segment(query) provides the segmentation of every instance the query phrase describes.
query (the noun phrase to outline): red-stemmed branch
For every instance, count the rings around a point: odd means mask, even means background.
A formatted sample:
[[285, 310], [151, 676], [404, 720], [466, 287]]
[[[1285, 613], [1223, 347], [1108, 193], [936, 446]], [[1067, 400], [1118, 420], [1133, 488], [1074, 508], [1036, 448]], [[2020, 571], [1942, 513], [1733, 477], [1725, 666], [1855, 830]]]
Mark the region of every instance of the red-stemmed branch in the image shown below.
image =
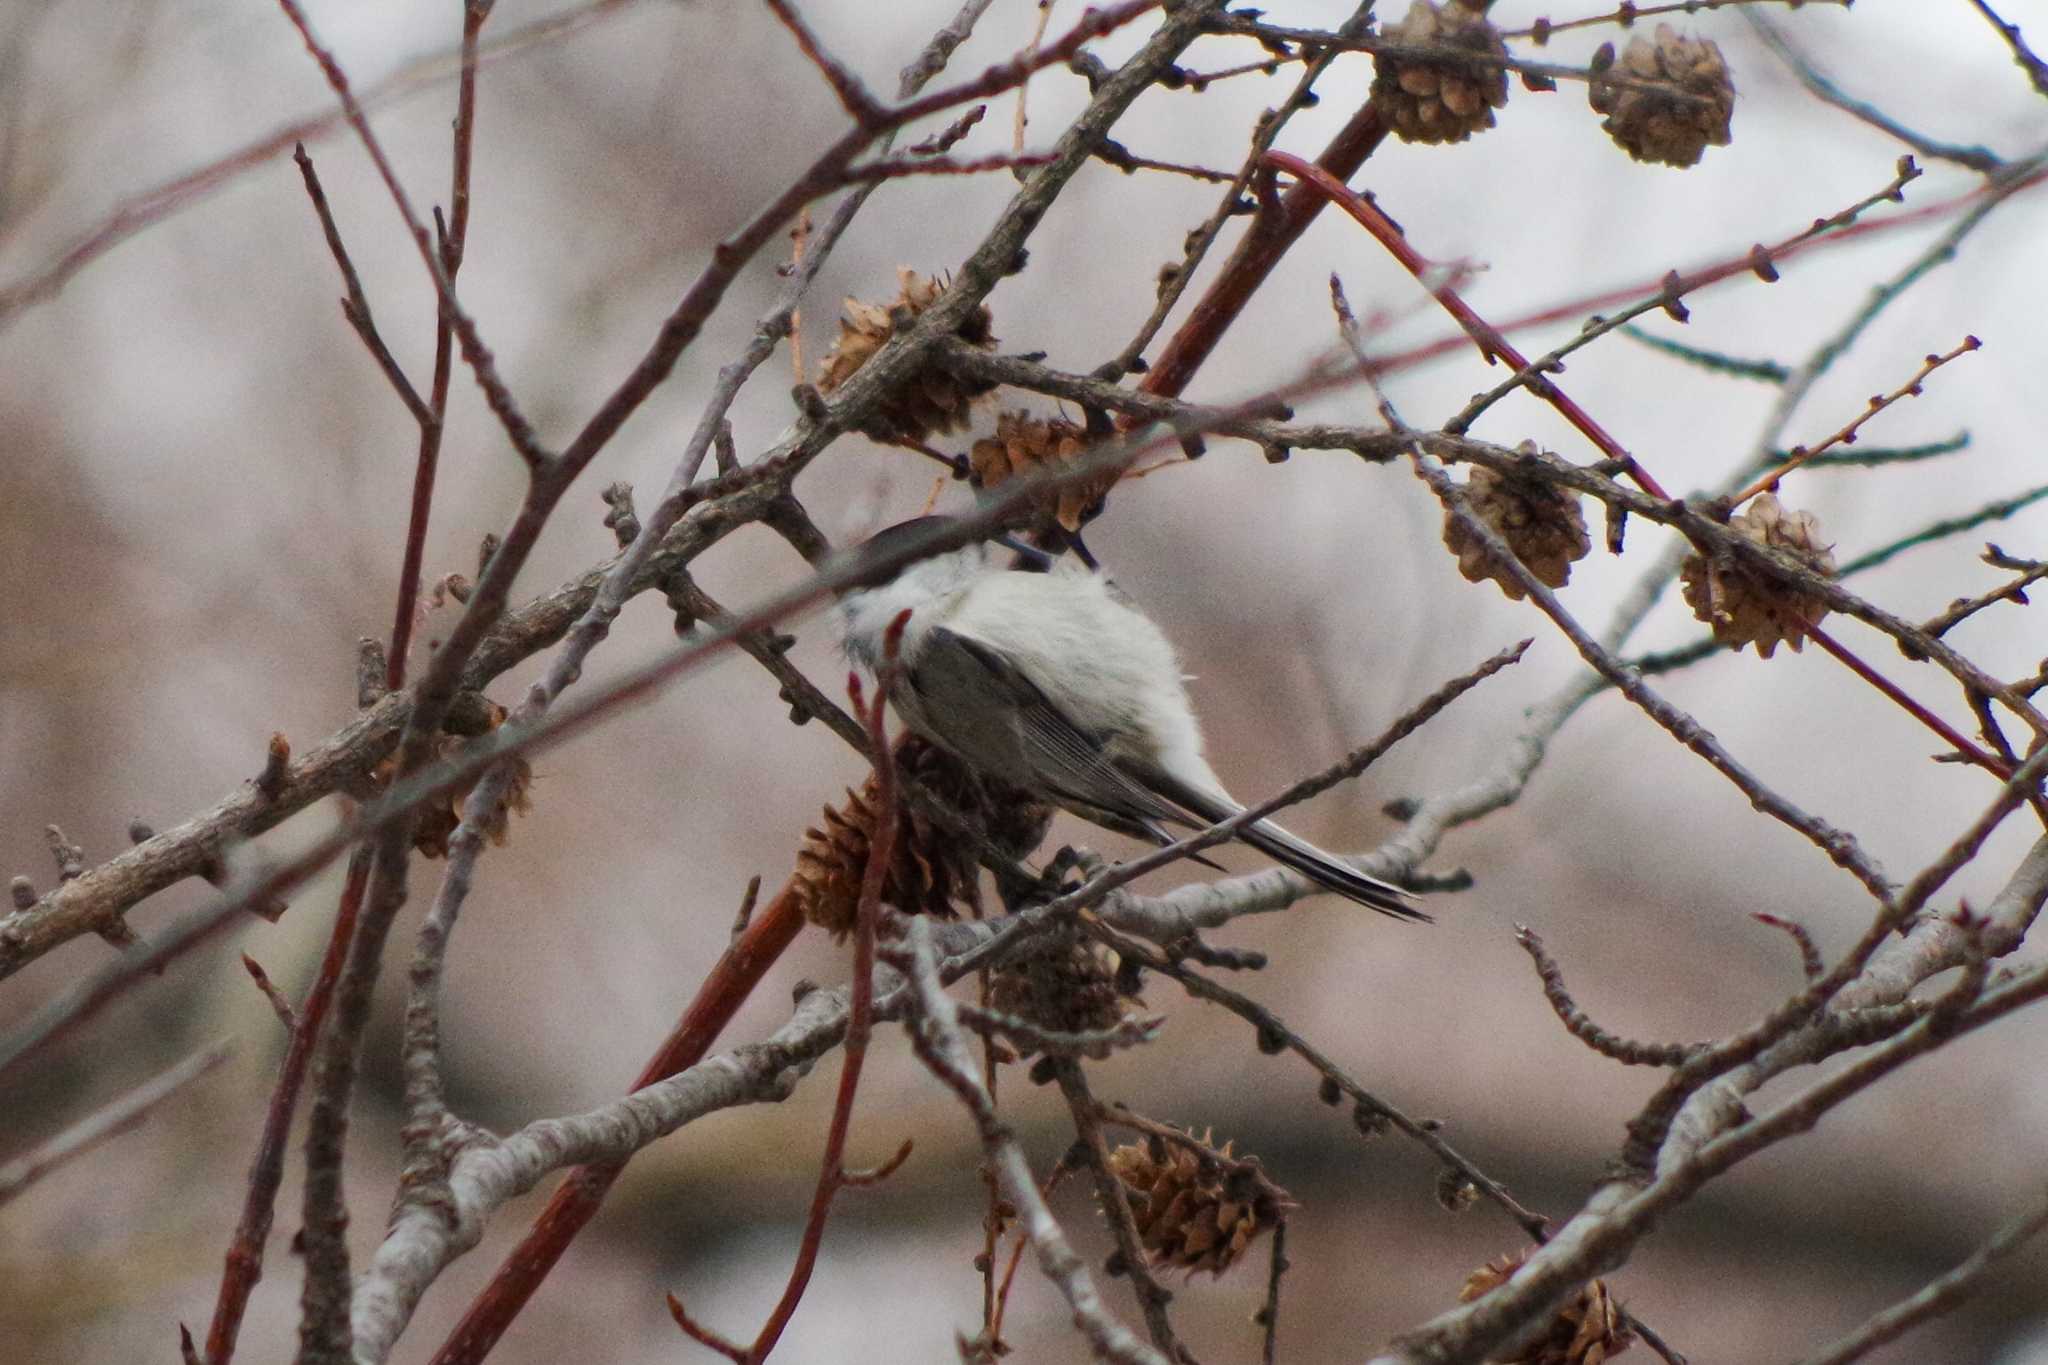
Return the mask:
[[1965, 761], [1983, 768], [2004, 780], [2010, 781], [2014, 771], [2013, 766], [1987, 752], [1921, 704], [1817, 626], [1806, 626], [1803, 631], [1833, 657], [1953, 747], [1955, 754]]
[[[426, 418], [421, 419], [409, 518], [387, 663], [386, 688], [395, 691], [404, 685], [407, 657], [418, 601], [424, 552], [453, 368], [453, 317], [445, 303], [437, 308], [434, 369]], [[442, 268], [451, 286], [463, 262], [471, 205], [471, 180], [477, 65], [481, 29], [492, 8], [492, 0], [465, 0], [461, 56], [462, 63], [453, 133], [450, 206], [438, 247]]]
[[314, 981], [297, 1010], [291, 1037], [267, 1106], [257, 1152], [252, 1163], [243, 1208], [230, 1244], [205, 1348], [205, 1365], [227, 1365], [232, 1359], [248, 1301], [262, 1275], [264, 1252], [271, 1229], [292, 1124], [317, 1037], [327, 1016], [367, 885], [370, 859], [366, 847], [360, 847], [350, 860], [333, 926]]
[[899, 824], [896, 773], [886, 727], [886, 707], [902, 633], [912, 613], [905, 609], [885, 633], [884, 664], [872, 703], [866, 700], [858, 674], [849, 675], [848, 687], [854, 710], [866, 730], [874, 763], [878, 815], [866, 858], [855, 924], [853, 966], [843, 1063], [820, 1171], [795, 1260], [782, 1296], [750, 1346], [742, 1347], [693, 1320], [676, 1294], [667, 1295], [667, 1305], [679, 1328], [687, 1335], [741, 1365], [761, 1365], [775, 1347], [805, 1293], [821, 1247], [824, 1228], [837, 1192], [850, 1185], [876, 1183], [898, 1168], [911, 1152], [907, 1141], [890, 1161], [871, 1173], [851, 1174], [843, 1167], [847, 1138], [873, 1021], [873, 981], [882, 896]]
[[[1221, 338], [1282, 257], [1303, 234], [1327, 202], [1327, 196], [1313, 188], [1299, 184], [1288, 193], [1262, 201], [1249, 228], [1218, 276], [1145, 374], [1139, 387], [1144, 392], [1166, 397], [1179, 397]], [[1315, 168], [1339, 181], [1355, 173], [1387, 135], [1375, 107], [1368, 102], [1360, 107], [1319, 155]]]
[[[1284, 152], [1268, 151], [1264, 162], [1295, 175], [1298, 181], [1330, 199], [1367, 229], [1432, 295], [1471, 338], [1489, 364], [1503, 360], [1519, 371], [1529, 370], [1530, 362], [1492, 325], [1466, 304], [1439, 267], [1425, 258], [1410, 245], [1401, 231], [1372, 203], [1324, 169]], [[1527, 385], [1561, 414], [1647, 494], [1662, 499], [1670, 497], [1652, 476], [1588, 413], [1545, 376], [1534, 375]]]

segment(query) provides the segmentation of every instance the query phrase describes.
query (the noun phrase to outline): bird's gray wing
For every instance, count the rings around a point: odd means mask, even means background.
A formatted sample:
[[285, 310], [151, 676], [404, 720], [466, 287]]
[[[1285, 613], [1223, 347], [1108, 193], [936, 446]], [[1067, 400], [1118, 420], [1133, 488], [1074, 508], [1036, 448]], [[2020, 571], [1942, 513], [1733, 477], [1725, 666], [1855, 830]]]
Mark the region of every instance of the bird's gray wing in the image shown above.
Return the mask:
[[1044, 794], [1098, 824], [1163, 845], [1173, 841], [1158, 822], [1192, 825], [1186, 812], [1146, 788], [1106, 757], [1103, 738], [1088, 732], [1048, 698], [1039, 686], [1000, 652], [943, 626], [928, 630], [906, 675], [932, 736], [973, 765], [1013, 783]]

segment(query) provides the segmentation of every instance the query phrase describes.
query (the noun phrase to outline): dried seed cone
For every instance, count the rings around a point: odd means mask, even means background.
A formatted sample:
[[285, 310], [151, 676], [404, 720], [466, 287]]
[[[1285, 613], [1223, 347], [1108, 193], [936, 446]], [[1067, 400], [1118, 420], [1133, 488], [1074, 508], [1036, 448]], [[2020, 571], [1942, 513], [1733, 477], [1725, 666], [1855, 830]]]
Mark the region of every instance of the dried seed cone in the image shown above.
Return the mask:
[[[1018, 787], [975, 773], [949, 752], [911, 733], [897, 741], [895, 756], [899, 773], [919, 783], [945, 806], [976, 819], [994, 847], [1014, 859], [1022, 859], [1040, 847], [1050, 827], [1054, 809]], [[954, 840], [926, 816], [913, 809], [908, 817], [927, 843], [950, 842]], [[961, 866], [972, 869], [977, 862], [972, 850], [960, 849]]]
[[[1510, 1357], [1499, 1358], [1495, 1365], [1603, 1365], [1634, 1345], [1634, 1335], [1603, 1281], [1595, 1278], [1562, 1309], [1544, 1334]], [[1526, 1251], [1493, 1260], [1472, 1273], [1459, 1293], [1460, 1302], [1471, 1302], [1507, 1282], [1526, 1259]]]
[[1706, 147], [1729, 144], [1735, 92], [1729, 71], [1718, 45], [1709, 39], [1681, 36], [1668, 25], [1659, 24], [1652, 39], [1634, 36], [1616, 63], [1612, 44], [1604, 44], [1595, 55], [1594, 69], [1661, 87], [1624, 86], [1596, 74], [1589, 86], [1589, 100], [1593, 111], [1606, 115], [1602, 128], [1636, 160], [1686, 168], [1698, 163]]
[[[841, 937], [853, 929], [880, 810], [872, 775], [859, 791], [848, 789], [844, 803], [824, 809], [819, 825], [806, 830], [791, 881], [807, 920]], [[1050, 821], [1050, 810], [1016, 790], [979, 780], [947, 753], [909, 734], [898, 743], [895, 753], [899, 774], [917, 779], [950, 807], [980, 821], [997, 847], [1019, 858], [1038, 846]], [[942, 827], [907, 805], [902, 809], [889, 869], [882, 888], [882, 900], [905, 913], [952, 918], [956, 902], [971, 902], [977, 893], [974, 853]]]
[[1382, 33], [1386, 41], [1406, 47], [1431, 47], [1442, 52], [1425, 57], [1378, 54], [1371, 98], [1394, 133], [1404, 141], [1433, 144], [1460, 142], [1495, 124], [1493, 110], [1504, 106], [1509, 92], [1506, 67], [1473, 60], [1468, 54], [1505, 58], [1508, 48], [1484, 12], [1490, 0], [1448, 0], [1442, 7], [1427, 0], [1415, 0], [1405, 17]]
[[1125, 1188], [1141, 1241], [1155, 1266], [1220, 1274], [1239, 1258], [1252, 1242], [1276, 1224], [1291, 1203], [1284, 1192], [1258, 1172], [1256, 1161], [1232, 1161], [1230, 1143], [1217, 1154], [1223, 1161], [1207, 1160], [1183, 1145], [1154, 1138], [1117, 1147], [1109, 1154], [1109, 1167]]
[[[1694, 553], [1685, 562], [1680, 573], [1684, 598], [1698, 619], [1710, 625], [1716, 642], [1738, 649], [1753, 643], [1761, 657], [1770, 658], [1781, 641], [1799, 652], [1807, 632], [1827, 615], [1829, 608], [1820, 596], [1759, 575], [1723, 556]], [[1823, 542], [1819, 523], [1812, 513], [1788, 511], [1771, 492], [1753, 498], [1747, 511], [1730, 519], [1730, 528], [1755, 543], [1787, 553], [1817, 573], [1832, 578], [1837, 570], [1831, 547]]]
[[[1474, 466], [1465, 485], [1469, 509], [1502, 538], [1534, 576], [1552, 589], [1567, 585], [1572, 564], [1590, 553], [1591, 540], [1577, 494], [1534, 479], [1503, 475], [1483, 466]], [[1526, 594], [1521, 582], [1446, 509], [1443, 542], [1458, 558], [1460, 573], [1470, 582], [1493, 580], [1511, 600], [1521, 600]]]
[[[973, 400], [994, 386], [958, 377], [934, 366], [914, 374], [876, 407], [861, 430], [872, 439], [894, 443], [921, 443], [931, 434], [957, 430], [966, 424]], [[820, 365], [818, 390], [828, 394], [844, 384], [893, 334], [891, 311], [899, 305], [918, 315], [940, 297], [948, 286], [941, 280], [904, 268], [898, 270], [899, 295], [890, 305], [872, 304], [850, 297], [844, 300], [839, 337]], [[984, 350], [993, 350], [992, 317], [986, 305], [977, 307], [956, 332], [961, 339]]]
[[[416, 816], [412, 840], [414, 848], [426, 857], [443, 858], [449, 854], [449, 842], [458, 828], [466, 802], [474, 788], [474, 780], [442, 795], [420, 808]], [[508, 841], [510, 815], [527, 813], [531, 807], [532, 768], [523, 756], [510, 759], [514, 773], [501, 801], [484, 822], [481, 832], [497, 847]], [[436, 762], [460, 757], [474, 738], [444, 733], [436, 739]], [[509, 714], [503, 706], [486, 701], [488, 712], [479, 735], [502, 726]], [[378, 763], [371, 776], [378, 787], [388, 786], [397, 769], [395, 756]]]
[[1116, 988], [1114, 966], [1105, 950], [1080, 939], [1050, 942], [1043, 950], [1003, 964], [992, 973], [990, 1007], [1048, 1030], [1069, 1033], [1104, 1031], [1115, 1027], [1125, 1016], [1125, 1001]]
[[[995, 435], [975, 442], [968, 453], [970, 466], [976, 486], [993, 490], [1012, 478], [1043, 468], [1057, 469], [1076, 463], [1088, 453], [1086, 429], [1062, 418], [1040, 419], [1020, 410], [999, 414]], [[1117, 481], [1118, 472], [1110, 471], [1044, 495], [1042, 511], [1072, 533], [1100, 511], [1107, 493]]]

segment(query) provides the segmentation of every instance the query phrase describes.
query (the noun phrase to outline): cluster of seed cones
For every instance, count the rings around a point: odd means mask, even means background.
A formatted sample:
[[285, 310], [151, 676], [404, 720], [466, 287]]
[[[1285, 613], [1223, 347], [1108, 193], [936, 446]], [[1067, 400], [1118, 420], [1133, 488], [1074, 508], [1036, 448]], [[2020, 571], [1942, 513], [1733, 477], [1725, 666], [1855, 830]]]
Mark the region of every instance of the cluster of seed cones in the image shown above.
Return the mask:
[[[1561, 588], [1569, 581], [1571, 565], [1590, 553], [1591, 541], [1577, 494], [1535, 478], [1501, 474], [1486, 466], [1474, 466], [1465, 485], [1468, 510], [1497, 534], [1533, 576], [1550, 588]], [[1469, 582], [1495, 581], [1509, 598], [1520, 601], [1526, 594], [1523, 585], [1507, 565], [1447, 509], [1443, 529], [1443, 542], [1458, 558], [1460, 572]], [[1524, 443], [1524, 450], [1534, 453], [1534, 443]]]
[[[937, 364], [927, 364], [893, 387], [876, 407], [861, 431], [883, 443], [925, 448], [932, 437], [968, 428], [978, 401], [995, 386], [966, 379]], [[978, 488], [992, 490], [1021, 475], [1069, 468], [1089, 454], [1091, 433], [1073, 421], [1016, 410], [999, 413], [993, 434], [973, 442], [964, 466]], [[898, 271], [899, 292], [891, 304], [872, 303], [849, 297], [843, 303], [839, 335], [819, 368], [818, 388], [830, 394], [848, 382], [894, 334], [899, 323], [915, 320], [943, 295], [947, 286], [939, 279], [904, 267]], [[1120, 474], [1113, 470], [1047, 490], [1037, 503], [1042, 517], [1072, 532], [1097, 513]], [[980, 305], [954, 333], [962, 341], [985, 351], [995, 348], [990, 310]]]
[[[1628, 1349], [1636, 1339], [1629, 1323], [1603, 1281], [1595, 1278], [1563, 1306], [1543, 1334], [1521, 1346], [1512, 1356], [1495, 1357], [1497, 1365], [1602, 1365]], [[1472, 1302], [1507, 1282], [1526, 1260], [1526, 1251], [1498, 1258], [1472, 1272], [1459, 1294], [1459, 1302]]]
[[[1461, 142], [1495, 124], [1495, 112], [1507, 103], [1509, 48], [1487, 14], [1493, 0], [1415, 0], [1403, 17], [1382, 29], [1371, 96], [1389, 130], [1406, 142], [1433, 144]], [[1718, 44], [1659, 25], [1652, 37], [1633, 36], [1618, 58], [1611, 43], [1595, 54], [1589, 93], [1590, 108], [1605, 117], [1602, 127], [1617, 144], [1638, 160], [1684, 168], [1698, 163], [1706, 147], [1729, 143], [1735, 91]], [[1543, 76], [1524, 76], [1531, 89], [1554, 90], [1555, 82]]]
[[1124, 1189], [1141, 1242], [1155, 1266], [1193, 1273], [1203, 1271], [1218, 1275], [1231, 1266], [1256, 1239], [1276, 1226], [1293, 1204], [1285, 1192], [1263, 1175], [1255, 1158], [1234, 1158], [1230, 1142], [1215, 1150], [1207, 1133], [1196, 1143], [1184, 1143], [1153, 1136], [1113, 1149], [1108, 1165]]
[[[1808, 632], [1828, 614], [1827, 601], [1816, 592], [1768, 575], [1725, 554], [1695, 553], [1686, 560], [1681, 571], [1682, 594], [1697, 618], [1711, 626], [1716, 641], [1736, 649], [1753, 644], [1761, 657], [1770, 658], [1780, 642], [1798, 652]], [[1748, 510], [1731, 518], [1728, 527], [1750, 542], [1785, 555], [1797, 565], [1822, 578], [1832, 578], [1837, 570], [1831, 546], [1823, 540], [1819, 522], [1811, 512], [1787, 510], [1774, 494], [1765, 491], [1750, 502]]]
[[[449, 854], [449, 842], [459, 827], [464, 807], [480, 778], [456, 786], [418, 808], [411, 840], [415, 849], [426, 857], [443, 858]], [[525, 757], [516, 755], [507, 761], [512, 769], [510, 781], [500, 801], [486, 814], [480, 832], [496, 846], [503, 846], [509, 838], [510, 815], [526, 813], [530, 809], [533, 771]], [[504, 707], [486, 698], [479, 723], [465, 727], [465, 733], [444, 733], [436, 737], [435, 762], [459, 759], [477, 739], [502, 726], [509, 715]], [[383, 760], [371, 772], [371, 781], [380, 788], [388, 786], [398, 766], [395, 754]]]
[[[882, 443], [922, 444], [933, 435], [957, 431], [968, 425], [971, 404], [994, 386], [966, 380], [939, 366], [924, 366], [892, 389], [873, 409], [861, 431]], [[876, 304], [849, 297], [844, 300], [839, 335], [819, 368], [818, 389], [828, 395], [844, 385], [893, 337], [899, 320], [913, 321], [946, 293], [946, 282], [903, 267], [898, 271], [899, 295], [891, 304]], [[979, 304], [955, 330], [957, 338], [984, 351], [995, 348], [990, 309]]]
[[[872, 775], [859, 791], [849, 789], [842, 804], [824, 809], [819, 825], [806, 830], [791, 885], [809, 921], [841, 937], [854, 928], [864, 878], [881, 812], [876, 782]], [[893, 750], [897, 773], [919, 784], [948, 807], [980, 825], [997, 851], [1016, 860], [1028, 855], [1043, 840], [1052, 810], [1024, 792], [973, 774], [953, 756], [915, 735], [905, 734]], [[967, 841], [945, 829], [912, 802], [904, 800], [881, 898], [902, 913], [952, 917], [959, 906], [973, 906], [977, 892], [976, 859]]]

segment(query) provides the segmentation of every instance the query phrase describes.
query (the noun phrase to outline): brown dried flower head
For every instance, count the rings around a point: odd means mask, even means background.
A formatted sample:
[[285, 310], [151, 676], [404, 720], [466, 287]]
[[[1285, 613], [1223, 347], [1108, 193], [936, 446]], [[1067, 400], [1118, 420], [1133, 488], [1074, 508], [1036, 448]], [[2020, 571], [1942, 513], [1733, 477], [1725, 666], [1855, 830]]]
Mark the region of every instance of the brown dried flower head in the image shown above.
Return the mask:
[[1066, 1033], [1099, 1032], [1114, 1028], [1126, 1015], [1126, 999], [1117, 990], [1115, 965], [1106, 949], [1079, 938], [1052, 939], [1042, 949], [1003, 963], [991, 975], [990, 1007], [1047, 1030]]
[[[1495, 1365], [1603, 1365], [1634, 1345], [1634, 1333], [1602, 1280], [1594, 1279], [1560, 1310], [1543, 1335], [1527, 1344], [1511, 1357], [1498, 1357]], [[1459, 1302], [1471, 1302], [1507, 1282], [1526, 1260], [1526, 1251], [1498, 1258], [1472, 1272], [1459, 1294]]]
[[1602, 128], [1636, 160], [1686, 168], [1698, 163], [1707, 145], [1728, 145], [1735, 93], [1728, 67], [1717, 44], [1707, 39], [1681, 36], [1668, 25], [1659, 24], [1652, 39], [1634, 36], [1616, 63], [1613, 44], [1602, 44], [1592, 63], [1594, 70], [1624, 77], [1639, 84], [1625, 85], [1596, 74], [1589, 86], [1589, 100], [1593, 111], [1606, 115]]
[[[437, 797], [418, 810], [412, 838], [415, 849], [426, 857], [441, 858], [448, 856], [449, 843], [460, 823], [463, 809], [476, 784], [474, 779]], [[534, 779], [533, 769], [522, 755], [511, 758], [512, 778], [501, 801], [485, 820], [481, 831], [496, 846], [503, 846], [508, 839], [510, 814], [524, 815], [531, 807], [531, 789]], [[436, 739], [435, 762], [459, 758], [474, 739], [503, 725], [509, 714], [505, 707], [485, 699], [483, 717], [474, 724], [475, 735], [440, 734]], [[388, 787], [398, 764], [395, 754], [379, 763], [372, 771], [372, 780], [378, 787]]]
[[[976, 441], [969, 451], [969, 462], [975, 485], [991, 491], [1011, 479], [1043, 468], [1057, 470], [1081, 460], [1088, 452], [1088, 434], [1082, 426], [1060, 418], [1040, 419], [1020, 410], [999, 414], [994, 436]], [[1042, 511], [1072, 533], [1098, 513], [1109, 490], [1117, 483], [1117, 471], [1108, 471], [1044, 494]]]
[[[1761, 657], [1770, 658], [1780, 641], [1799, 651], [1808, 630], [1829, 614], [1826, 602], [1816, 594], [1764, 577], [1724, 555], [1693, 553], [1680, 571], [1684, 598], [1698, 619], [1710, 625], [1715, 641], [1736, 649], [1753, 643]], [[1812, 513], [1788, 511], [1772, 493], [1758, 494], [1745, 512], [1730, 519], [1730, 528], [1754, 543], [1787, 553], [1821, 576], [1833, 577], [1837, 568], [1831, 547], [1823, 541], [1820, 525]]]
[[1477, 1203], [1481, 1194], [1479, 1187], [1463, 1174], [1447, 1167], [1439, 1174], [1434, 1191], [1438, 1204], [1448, 1212], [1459, 1213], [1467, 1211]]
[[[1183, 1144], [1154, 1137], [1115, 1148], [1109, 1155], [1109, 1167], [1124, 1187], [1141, 1241], [1155, 1266], [1221, 1274], [1262, 1234], [1276, 1225], [1293, 1204], [1285, 1192], [1263, 1175], [1255, 1159], [1232, 1159], [1230, 1144], [1205, 1156]], [[1210, 1135], [1205, 1132], [1201, 1145], [1209, 1147]]]
[[[922, 443], [930, 434], [955, 431], [967, 424], [971, 402], [994, 386], [965, 379], [934, 366], [913, 374], [874, 409], [861, 430], [872, 439], [893, 443]], [[848, 296], [844, 301], [839, 336], [819, 367], [818, 389], [829, 394], [845, 383], [893, 336], [892, 311], [900, 306], [916, 316], [944, 294], [947, 283], [901, 267], [898, 297], [889, 305], [868, 303]], [[991, 312], [984, 304], [973, 310], [955, 333], [960, 339], [986, 351], [995, 348]]]
[[1381, 34], [1385, 41], [1405, 47], [1438, 49], [1427, 56], [1378, 54], [1371, 98], [1394, 133], [1404, 141], [1435, 144], [1460, 142], [1495, 124], [1493, 110], [1504, 106], [1509, 92], [1506, 67], [1471, 56], [1506, 58], [1508, 48], [1484, 12], [1492, 0], [1448, 0], [1440, 6], [1428, 0], [1415, 0], [1404, 17]]
[[[807, 919], [841, 938], [855, 927], [861, 890], [880, 813], [875, 779], [871, 776], [859, 791], [849, 789], [841, 806], [824, 808], [820, 825], [807, 829], [790, 882]], [[898, 774], [918, 781], [949, 807], [979, 821], [994, 845], [1014, 857], [1023, 857], [1039, 844], [1050, 821], [1050, 810], [1018, 791], [975, 778], [952, 756], [914, 735], [906, 735], [895, 747]], [[972, 904], [978, 892], [974, 852], [962, 841], [907, 802], [902, 807], [890, 868], [882, 888], [883, 901], [905, 913], [953, 917], [955, 903]]]
[[[1500, 474], [1485, 466], [1474, 466], [1465, 484], [1469, 509], [1499, 536], [1537, 579], [1553, 589], [1566, 586], [1572, 564], [1590, 554], [1591, 541], [1577, 493], [1535, 479]], [[1460, 573], [1469, 581], [1494, 580], [1511, 600], [1521, 600], [1526, 594], [1521, 582], [1446, 509], [1443, 542], [1458, 558]], [[1521, 450], [1534, 454], [1534, 442], [1523, 442]]]

